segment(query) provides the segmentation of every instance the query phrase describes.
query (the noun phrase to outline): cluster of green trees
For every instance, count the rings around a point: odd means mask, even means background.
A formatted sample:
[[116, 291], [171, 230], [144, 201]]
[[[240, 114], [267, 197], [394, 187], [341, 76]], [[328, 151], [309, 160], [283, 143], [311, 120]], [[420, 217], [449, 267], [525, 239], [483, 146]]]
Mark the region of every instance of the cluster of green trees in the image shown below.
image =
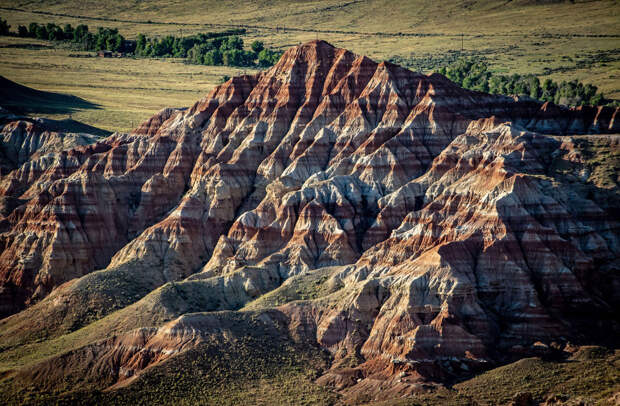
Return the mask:
[[28, 27], [20, 25], [16, 34], [20, 37], [30, 37], [39, 39], [72, 42], [78, 44], [83, 50], [102, 50], [119, 51], [123, 50], [124, 38], [117, 30], [119, 29], [99, 27], [96, 33], [90, 33], [87, 25], [79, 25], [74, 28], [71, 24], [67, 24], [62, 27], [53, 23], [49, 23], [45, 25], [32, 22]]
[[152, 57], [171, 57], [186, 58], [190, 49], [197, 45], [203, 44], [213, 39], [241, 35], [245, 34], [245, 29], [232, 29], [221, 32], [216, 32], [202, 33], [190, 36], [182, 37], [168, 36], [161, 38], [148, 38], [143, 34], [139, 34], [136, 43], [135, 54], [139, 56]]
[[281, 52], [265, 48], [264, 44], [260, 41], [251, 42], [249, 49], [244, 49], [244, 40], [240, 37], [246, 33], [246, 29], [232, 29], [221, 32], [210, 32], [181, 37], [171, 35], [160, 38], [149, 38], [140, 33], [135, 41], [128, 41], [114, 28], [99, 27], [96, 33], [90, 33], [87, 25], [79, 25], [75, 28], [68, 24], [62, 27], [53, 23], [44, 24], [32, 23], [28, 26], [20, 25], [16, 33], [11, 33], [7, 21], [0, 18], [0, 35], [13, 35], [47, 40], [71, 42], [83, 50], [92, 51], [107, 50], [117, 52], [123, 51], [143, 57], [166, 57], [185, 58], [192, 63], [208, 65], [222, 65], [242, 67], [258, 66], [265, 67], [271, 66], [279, 60]]
[[10, 26], [8, 23], [8, 21], [1, 18], [0, 19], [0, 35], [5, 35], [3, 36], [10, 35]]
[[139, 56], [152, 57], [173, 57], [186, 58], [193, 63], [209, 65], [248, 66], [271, 66], [280, 58], [280, 53], [265, 48], [263, 43], [259, 41], [254, 41], [248, 50], [244, 49], [243, 39], [238, 34], [243, 34], [246, 30], [231, 30], [220, 33], [207, 33], [184, 37], [167, 36], [162, 38], [148, 38], [143, 34], [139, 34], [136, 41], [135, 54]]
[[465, 88], [495, 94], [499, 94], [527, 96], [542, 101], [548, 101], [569, 106], [590, 105], [600, 105], [608, 102], [601, 93], [597, 93], [597, 87], [590, 84], [584, 84], [576, 80], [558, 83], [548, 78], [541, 83], [538, 77], [530, 74], [526, 75], [515, 74], [511, 75], [505, 75], [495, 74], [489, 71], [487, 63], [482, 58], [461, 58], [455, 62], [441, 68], [437, 71]]

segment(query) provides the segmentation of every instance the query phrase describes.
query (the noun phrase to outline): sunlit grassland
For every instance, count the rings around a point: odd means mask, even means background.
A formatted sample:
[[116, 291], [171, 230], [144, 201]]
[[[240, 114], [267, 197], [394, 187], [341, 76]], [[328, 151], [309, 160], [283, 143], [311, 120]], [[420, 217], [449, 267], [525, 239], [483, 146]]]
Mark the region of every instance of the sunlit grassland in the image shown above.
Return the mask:
[[[493, 33], [553, 32], [565, 34], [603, 34], [618, 33], [618, 3], [612, 0], [591, 2], [541, 2], [529, 0], [519, 0], [508, 2], [494, 0], [454, 1], [404, 0], [320, 0], [297, 2], [286, 0], [256, 0], [240, 2], [232, 0], [156, 0], [147, 2], [136, 0], [123, 1], [73, 0], [52, 2], [43, 0], [0, 0], [0, 6], [62, 14], [156, 23], [169, 22], [189, 24], [221, 24], [254, 25], [315, 30], [339, 30], [369, 32], [465, 33], [470, 34]], [[164, 32], [178, 28], [151, 25], [157, 30]], [[135, 30], [143, 28], [133, 24]]]
[[[69, 49], [45, 48], [35, 49], [12, 47], [6, 45], [50, 45], [45, 41], [4, 37], [0, 37], [0, 74], [16, 82], [35, 89], [75, 95], [98, 105], [99, 109], [82, 109], [72, 114], [73, 119], [112, 131], [128, 131], [163, 107], [186, 107], [203, 97], [219, 83], [224, 75], [240, 74], [244, 70], [228, 67], [210, 67], [186, 64], [180, 60], [137, 59], [131, 58], [76, 58], [68, 55], [79, 53]], [[46, 117], [61, 119], [68, 115], [45, 114]]]

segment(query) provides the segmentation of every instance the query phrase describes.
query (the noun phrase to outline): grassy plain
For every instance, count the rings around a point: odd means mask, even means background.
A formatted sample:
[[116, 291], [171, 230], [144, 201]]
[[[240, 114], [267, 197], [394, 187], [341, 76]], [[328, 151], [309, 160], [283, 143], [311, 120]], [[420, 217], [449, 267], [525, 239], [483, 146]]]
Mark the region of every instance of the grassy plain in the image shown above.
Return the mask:
[[[532, 73], [558, 80], [576, 79], [596, 85], [608, 98], [620, 98], [620, 7], [619, 1], [557, 2], [479, 0], [438, 2], [426, 0], [398, 1], [379, 0], [363, 1], [320, 0], [300, 2], [258, 0], [241, 2], [208, 0], [100, 1], [28, 1], [0, 0], [0, 14], [15, 28], [33, 21], [77, 24], [86, 23], [93, 29], [98, 26], [117, 27], [126, 38], [134, 38], [141, 31], [150, 36], [180, 35], [238, 27], [247, 28], [246, 43], [258, 38], [271, 47], [283, 49], [318, 37], [377, 60], [394, 59], [413, 68], [428, 72], [434, 66], [462, 51], [466, 55], [482, 55], [488, 58], [494, 71], [514, 73]], [[16, 82], [42, 90], [70, 93], [101, 106], [101, 109], [81, 109], [73, 118], [111, 130], [128, 130], [164, 106], [187, 106], [204, 95], [218, 83], [222, 76], [238, 74], [241, 69], [188, 65], [179, 60], [76, 58], [68, 56], [77, 52], [67, 49], [50, 48], [49, 42], [0, 37], [0, 74]]]
[[208, 93], [221, 79], [223, 75], [239, 74], [242, 70], [226, 67], [206, 67], [186, 64], [180, 60], [117, 58], [73, 57], [68, 55], [83, 54], [67, 48], [54, 48], [46, 41], [6, 37], [0, 37], [0, 75], [20, 84], [40, 90], [75, 95], [96, 105], [89, 107], [75, 109], [71, 112], [51, 113], [42, 110], [38, 115], [58, 119], [67, 118], [70, 113], [73, 119], [112, 131], [128, 131], [164, 107], [181, 107], [190, 105]]

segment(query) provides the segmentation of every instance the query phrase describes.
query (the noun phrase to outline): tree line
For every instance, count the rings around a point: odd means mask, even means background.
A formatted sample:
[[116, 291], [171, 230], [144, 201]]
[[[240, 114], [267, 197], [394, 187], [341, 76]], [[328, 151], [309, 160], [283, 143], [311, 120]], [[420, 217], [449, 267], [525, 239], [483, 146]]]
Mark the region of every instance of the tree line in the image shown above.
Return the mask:
[[16, 33], [11, 32], [7, 21], [0, 18], [0, 35], [11, 35], [34, 38], [45, 40], [69, 42], [86, 51], [99, 51], [103, 50], [129, 53], [141, 57], [165, 57], [184, 58], [192, 63], [207, 65], [223, 65], [241, 67], [268, 67], [274, 65], [279, 59], [282, 53], [278, 51], [266, 48], [262, 41], [255, 41], [251, 43], [248, 49], [244, 49], [244, 40], [240, 37], [246, 33], [245, 29], [232, 29], [221, 32], [209, 32], [186, 36], [176, 36], [170, 35], [159, 38], [150, 38], [140, 33], [135, 41], [127, 41], [116, 28], [99, 27], [96, 32], [90, 32], [88, 26], [81, 24], [74, 28], [70, 24], [66, 24], [62, 27], [53, 23], [41, 24], [33, 22], [29, 26], [19, 25]]
[[[16, 34], [18, 37], [35, 38], [45, 40], [69, 42], [77, 44], [79, 48], [89, 51], [107, 50], [117, 52], [123, 51], [126, 43], [125, 38], [120, 34], [116, 28], [111, 28], [99, 27], [95, 33], [89, 32], [89, 26], [82, 24], [74, 27], [70, 24], [66, 24], [62, 27], [54, 23], [40, 24], [33, 22], [27, 26], [19, 25]], [[6, 35], [11, 34], [8, 31]]]
[[277, 62], [281, 56], [280, 52], [265, 48], [263, 42], [255, 41], [251, 43], [249, 49], [244, 49], [244, 40], [237, 34], [245, 34], [244, 28], [236, 30], [230, 30], [220, 33], [206, 33], [183, 37], [168, 36], [161, 38], [148, 38], [143, 34], [139, 34], [136, 41], [135, 54], [139, 56], [152, 57], [171, 57], [186, 58], [193, 63], [207, 65], [248, 66], [257, 66], [266, 67], [271, 66]]
[[590, 84], [584, 84], [576, 80], [556, 82], [548, 78], [541, 83], [538, 77], [531, 74], [521, 75], [517, 74], [507, 75], [496, 74], [489, 71], [487, 63], [483, 58], [461, 58], [454, 62], [437, 70], [439, 72], [454, 82], [467, 89], [496, 94], [527, 96], [540, 101], [547, 101], [568, 106], [597, 105], [602, 105], [614, 102], [605, 99], [603, 93], [597, 93], [598, 88]]

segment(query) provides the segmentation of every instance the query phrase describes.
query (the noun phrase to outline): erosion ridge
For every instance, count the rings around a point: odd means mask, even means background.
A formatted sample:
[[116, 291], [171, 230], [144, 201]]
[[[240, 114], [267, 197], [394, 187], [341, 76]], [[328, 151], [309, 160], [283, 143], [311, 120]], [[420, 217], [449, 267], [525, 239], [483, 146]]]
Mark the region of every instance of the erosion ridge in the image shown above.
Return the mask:
[[128, 385], [146, 370], [224, 330], [226, 326], [213, 327], [215, 310], [237, 310], [280, 287], [287, 279], [322, 272], [307, 298], [256, 311], [261, 323], [274, 324], [292, 341], [327, 349], [333, 361], [317, 382], [346, 394], [410, 395], [420, 390], [420, 382], [449, 380], [537, 350], [532, 343], [573, 340], [600, 341], [612, 331], [617, 334], [619, 219], [611, 213], [618, 200], [618, 187], [602, 188], [582, 176], [587, 167], [574, 136], [607, 133], [611, 152], [618, 150], [618, 109], [603, 107], [570, 108], [464, 90], [438, 74], [426, 76], [386, 62], [379, 63], [319, 40], [287, 50], [277, 65], [259, 74], [234, 77], [186, 110], [165, 109], [129, 134], [116, 134], [86, 146], [31, 157], [0, 178], [1, 197], [12, 202], [0, 214], [0, 312], [0, 334], [6, 350], [74, 331], [96, 320], [126, 320], [118, 328], [54, 358], [19, 369], [16, 377], [54, 387], [87, 354], [97, 361], [76, 384]]

